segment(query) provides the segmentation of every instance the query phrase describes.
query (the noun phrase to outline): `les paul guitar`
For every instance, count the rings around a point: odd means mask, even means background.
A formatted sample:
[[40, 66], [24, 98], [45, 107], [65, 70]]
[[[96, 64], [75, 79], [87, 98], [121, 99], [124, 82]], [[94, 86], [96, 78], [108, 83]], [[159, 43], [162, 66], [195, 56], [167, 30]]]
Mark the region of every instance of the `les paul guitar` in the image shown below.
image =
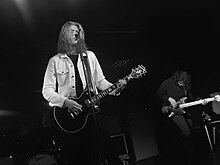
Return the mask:
[[[71, 112], [71, 110], [66, 107], [67, 108], [54, 107], [53, 111], [53, 115], [56, 123], [61, 131], [63, 131], [67, 133], [75, 133], [81, 130], [85, 125], [87, 121], [88, 116], [92, 114], [92, 108], [94, 108], [94, 113], [98, 113], [100, 109], [97, 109], [95, 105], [97, 105], [98, 101], [113, 91], [119, 88], [119, 82], [117, 82], [111, 86], [105, 90], [104, 90], [97, 94], [94, 94], [92, 91], [90, 92], [92, 96], [90, 100], [89, 91], [84, 91], [79, 98], [69, 98], [72, 99], [82, 105], [82, 112], [76, 115], [75, 113]], [[134, 69], [133, 68], [130, 74], [123, 78], [126, 82], [130, 81], [131, 79], [138, 78], [142, 77], [147, 72], [144, 66], [142, 65], [137, 65], [139, 66]]]
[[162, 111], [169, 111], [168, 116], [167, 114], [168, 118], [174, 117], [172, 116], [177, 115], [182, 115], [186, 113], [183, 109], [187, 107], [190, 107], [196, 105], [202, 104], [204, 105], [210, 102], [215, 101], [220, 102], [220, 95], [216, 95], [214, 96], [209, 98], [201, 99], [199, 100], [186, 103], [184, 102], [186, 98], [183, 98], [178, 101], [177, 100], [177, 105], [176, 107], [172, 107], [172, 105], [162, 107]]

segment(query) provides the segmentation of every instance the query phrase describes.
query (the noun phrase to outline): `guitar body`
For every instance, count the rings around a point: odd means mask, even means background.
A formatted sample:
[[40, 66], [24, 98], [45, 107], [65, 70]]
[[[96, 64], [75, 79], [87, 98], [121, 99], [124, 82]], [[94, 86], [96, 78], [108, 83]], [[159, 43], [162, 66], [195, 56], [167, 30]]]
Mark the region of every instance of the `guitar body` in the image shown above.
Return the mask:
[[185, 112], [181, 106], [182, 105], [185, 103], [186, 97], [184, 97], [177, 101], [177, 105], [178, 106], [174, 107], [171, 105], [169, 105], [162, 107], [162, 111], [167, 113], [164, 113], [165, 118], [169, 118], [167, 119], [172, 120], [181, 132], [182, 136], [185, 137], [185, 138], [190, 136], [190, 130], [192, 125], [191, 120], [184, 117], [187, 113]]
[[[72, 99], [78, 103], [82, 105], [82, 112], [77, 115], [70, 111], [67, 107], [63, 108], [58, 107], [54, 107], [53, 112], [54, 118], [59, 129], [67, 133], [75, 133], [81, 130], [85, 125], [87, 121], [88, 116], [91, 114], [92, 114], [92, 108], [90, 103], [89, 102], [89, 93], [88, 91], [84, 91], [79, 98], [70, 98], [68, 99]], [[97, 104], [94, 107], [94, 112], [96, 113], [100, 112], [99, 111]], [[93, 91], [92, 93], [91, 91], [91, 95], [94, 95]]]
[[167, 113], [164, 113], [164, 116], [168, 118], [171, 118], [175, 116], [173, 115], [182, 115], [186, 113], [187, 112], [183, 111], [183, 109], [176, 107], [178, 108], [173, 108], [172, 105], [168, 105], [170, 106], [166, 106], [162, 107], [162, 111]]
[[172, 118], [170, 117], [174, 117], [174, 115], [182, 115], [186, 113], [187, 112], [183, 111], [183, 107], [182, 109], [179, 105], [184, 104], [186, 99], [186, 97], [184, 97], [177, 101], [177, 107], [173, 107], [172, 105], [169, 105], [162, 107], [162, 112], [167, 112], [163, 114], [166, 116], [164, 117]]

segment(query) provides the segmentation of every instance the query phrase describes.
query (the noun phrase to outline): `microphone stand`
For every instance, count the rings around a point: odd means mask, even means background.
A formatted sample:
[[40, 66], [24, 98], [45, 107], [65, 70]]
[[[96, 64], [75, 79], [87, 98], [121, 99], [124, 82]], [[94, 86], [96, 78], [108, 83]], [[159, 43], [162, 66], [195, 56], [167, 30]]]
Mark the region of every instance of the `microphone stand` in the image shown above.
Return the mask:
[[[86, 90], [87, 90], [90, 102], [90, 106], [92, 113], [94, 121], [94, 122], [96, 129], [97, 130], [99, 135], [98, 136], [98, 140], [100, 137], [99, 128], [97, 122], [97, 120], [95, 114], [95, 103], [93, 103], [92, 98], [91, 89], [94, 92], [95, 89], [92, 82], [91, 71], [88, 59], [87, 53], [83, 53], [81, 50], [80, 55], [81, 59], [86, 82]], [[98, 149], [99, 159], [101, 163], [102, 164], [103, 164], [103, 160], [102, 155], [100, 150], [100, 146], [98, 142]]]

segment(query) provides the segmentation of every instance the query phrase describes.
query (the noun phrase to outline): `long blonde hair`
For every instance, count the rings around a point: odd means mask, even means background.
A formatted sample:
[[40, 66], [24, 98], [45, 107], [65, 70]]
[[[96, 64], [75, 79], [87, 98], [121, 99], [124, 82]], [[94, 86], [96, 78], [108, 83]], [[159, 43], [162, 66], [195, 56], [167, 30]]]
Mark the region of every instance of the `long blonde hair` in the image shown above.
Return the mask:
[[[80, 47], [81, 51], [84, 52], [87, 50], [87, 46], [85, 42], [85, 33], [83, 28], [81, 24], [77, 22], [69, 21], [62, 26], [62, 27], [60, 31], [59, 38], [57, 46], [57, 52], [60, 53], [65, 53], [69, 54], [69, 53], [73, 52], [77, 53], [77, 47]], [[71, 25], [74, 25], [78, 27], [79, 31], [79, 40], [78, 44], [73, 44], [70, 40], [68, 36], [68, 31]]]

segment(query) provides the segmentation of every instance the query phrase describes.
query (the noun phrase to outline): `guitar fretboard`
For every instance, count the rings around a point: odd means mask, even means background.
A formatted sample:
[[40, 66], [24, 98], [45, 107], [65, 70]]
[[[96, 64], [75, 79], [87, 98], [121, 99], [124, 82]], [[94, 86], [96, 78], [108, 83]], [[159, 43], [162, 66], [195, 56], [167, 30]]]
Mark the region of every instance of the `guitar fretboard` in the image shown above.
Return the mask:
[[192, 102], [186, 103], [179, 105], [180, 108], [184, 108], [196, 105], [201, 104], [204, 102], [208, 102], [207, 103], [215, 100], [215, 98], [206, 98], [208, 99], [203, 99]]
[[[119, 84], [119, 82], [117, 82], [115, 83], [111, 86], [105, 90], [102, 91], [96, 95], [91, 98], [91, 102], [94, 104], [95, 103], [99, 100], [101, 99], [113, 91], [118, 88]], [[127, 82], [131, 80], [132, 78], [131, 74], [128, 75], [122, 79], [125, 80]]]

